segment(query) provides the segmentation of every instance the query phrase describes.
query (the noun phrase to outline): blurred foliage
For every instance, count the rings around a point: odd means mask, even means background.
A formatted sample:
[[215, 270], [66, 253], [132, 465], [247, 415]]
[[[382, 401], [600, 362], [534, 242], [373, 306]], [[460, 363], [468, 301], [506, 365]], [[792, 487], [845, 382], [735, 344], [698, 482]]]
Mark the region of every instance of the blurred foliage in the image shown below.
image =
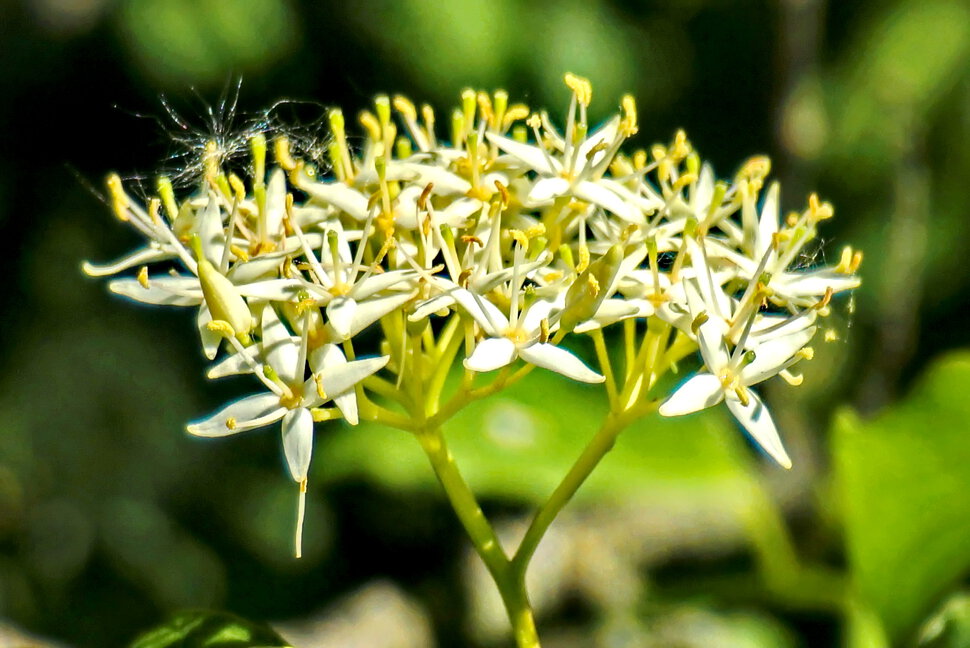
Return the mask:
[[[0, 147], [0, 220], [5, 236], [0, 395], [0, 618], [79, 646], [121, 645], [181, 608], [220, 607], [256, 619], [308, 618], [372, 579], [394, 581], [429, 612], [441, 646], [496, 645], [497, 636], [472, 636], [469, 619], [480, 613], [462, 588], [462, 537], [413, 438], [370, 426], [321, 428], [311, 482], [304, 560], [290, 560], [296, 494], [283, 472], [276, 435], [257, 433], [214, 444], [183, 436], [184, 423], [223, 402], [239, 385], [206, 384], [185, 313], [151, 314], [111, 298], [77, 272], [81, 258], [108, 259], [131, 245], [90, 188], [111, 168], [149, 183], [162, 158], [178, 165], [173, 138], [203, 139], [229, 120], [188, 108], [189, 131], [165, 118], [157, 97], [215, 96], [235, 74], [244, 76], [241, 106], [253, 112], [283, 97], [343, 105], [351, 116], [378, 92], [402, 92], [445, 111], [463, 87], [506, 87], [513, 98], [561, 115], [564, 70], [586, 75], [594, 82], [593, 118], [605, 115], [626, 90], [638, 96], [642, 145], [667, 139], [680, 126], [723, 176], [749, 154], [771, 152], [790, 209], [815, 189], [847, 215], [827, 231], [818, 254], [834, 256], [845, 242], [864, 249], [863, 289], [839, 305], [829, 327], [847, 343], [820, 347], [799, 395], [770, 399], [797, 465], [793, 473], [758, 468], [740, 433], [718, 412], [673, 421], [649, 420], [626, 432], [559, 525], [550, 562], [535, 569], [558, 590], [540, 619], [554, 646], [661, 646], [912, 645], [953, 648], [970, 644], [966, 582], [970, 565], [968, 404], [970, 355], [941, 353], [970, 347], [964, 311], [970, 294], [970, 200], [970, 7], [963, 0], [912, 0], [641, 3], [633, 0], [424, 2], [280, 0], [20, 0], [0, 4]], [[536, 371], [520, 390], [474, 405], [446, 430], [454, 453], [490, 513], [515, 522], [552, 489], [597, 424], [603, 403], [588, 390]], [[185, 613], [136, 646], [199, 645], [242, 636], [240, 620]]]
[[849, 564], [854, 583], [862, 600], [877, 612], [892, 637], [900, 637], [926, 615], [931, 604], [970, 568], [970, 499], [952, 494], [970, 492], [970, 445], [966, 437], [966, 423], [970, 418], [970, 403], [965, 396], [970, 386], [970, 352], [947, 356], [933, 365], [907, 398], [871, 421], [863, 422], [847, 411], [836, 419], [832, 451], [842, 504]]
[[131, 648], [265, 648], [285, 647], [289, 645], [267, 626], [255, 624], [225, 613], [198, 611], [200, 612], [183, 612], [176, 615], [167, 623], [139, 637], [131, 644]]

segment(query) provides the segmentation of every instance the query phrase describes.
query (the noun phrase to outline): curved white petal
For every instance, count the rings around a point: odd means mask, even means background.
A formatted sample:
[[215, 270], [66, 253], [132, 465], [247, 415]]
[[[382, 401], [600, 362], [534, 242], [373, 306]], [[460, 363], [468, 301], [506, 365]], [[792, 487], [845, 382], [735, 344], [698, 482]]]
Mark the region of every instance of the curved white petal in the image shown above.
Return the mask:
[[285, 302], [296, 300], [297, 293], [304, 288], [304, 284], [294, 279], [271, 279], [241, 285], [236, 284], [237, 291], [243, 296], [261, 300]]
[[196, 320], [196, 324], [199, 331], [204, 354], [207, 359], [211, 360], [216, 357], [222, 338], [221, 334], [208, 328], [208, 324], [212, 321], [212, 317], [207, 305], [203, 302], [198, 312]]
[[216, 268], [220, 267], [222, 257], [225, 244], [225, 234], [222, 221], [222, 213], [218, 198], [211, 192], [205, 208], [199, 210], [198, 215], [197, 228], [204, 255]]
[[312, 416], [309, 410], [304, 408], [289, 410], [283, 417], [282, 426], [282, 442], [287, 465], [292, 478], [297, 482], [301, 482], [307, 478], [312, 453], [313, 437], [313, 423]]
[[284, 171], [278, 167], [271, 172], [266, 186], [265, 205], [266, 231], [268, 235], [275, 240], [282, 230], [282, 224], [285, 211], [286, 189], [286, 179]]
[[748, 403], [746, 407], [735, 396], [731, 395], [726, 399], [728, 407], [732, 413], [755, 441], [781, 466], [787, 469], [791, 469], [792, 463], [780, 440], [778, 433], [769, 411], [759, 397], [751, 390], [747, 390]]
[[261, 323], [262, 347], [268, 363], [288, 386], [302, 384], [304, 368], [298, 366], [300, 350], [299, 344], [295, 344], [293, 337], [280, 320], [271, 304], [267, 304], [263, 310]]
[[498, 146], [500, 150], [516, 158], [533, 170], [545, 176], [556, 176], [562, 169], [561, 164], [554, 158], [549, 158], [535, 145], [524, 144], [509, 138], [491, 133], [486, 133], [486, 138]]
[[780, 186], [778, 182], [773, 182], [768, 191], [763, 204], [759, 221], [754, 258], [755, 262], [759, 263], [772, 244], [773, 235], [778, 232], [779, 222], [779, 198]]
[[486, 338], [477, 344], [471, 356], [464, 360], [464, 366], [468, 369], [478, 372], [488, 372], [508, 365], [515, 359], [515, 345], [507, 338], [501, 337], [499, 338]]
[[335, 207], [359, 221], [366, 220], [368, 213], [368, 200], [364, 195], [340, 182], [324, 183], [306, 180], [301, 178], [297, 186], [308, 194], [311, 198]]
[[327, 306], [326, 311], [329, 323], [340, 339], [345, 339], [351, 336], [351, 332], [355, 314], [357, 309], [357, 304], [356, 300], [346, 297], [336, 297]]
[[150, 278], [147, 290], [137, 279], [122, 279], [110, 281], [108, 285], [110, 291], [133, 300], [154, 305], [187, 306], [196, 306], [202, 303], [203, 296], [199, 280], [195, 277], [164, 277]]
[[524, 360], [532, 364], [555, 372], [577, 381], [587, 383], [598, 383], [603, 382], [605, 378], [588, 367], [577, 357], [567, 350], [548, 343], [539, 343], [519, 349], [518, 354]]
[[510, 325], [508, 317], [486, 298], [475, 294], [465, 288], [452, 289], [449, 293], [482, 328], [490, 336], [498, 336]]
[[82, 265], [83, 271], [90, 276], [97, 277], [113, 275], [136, 266], [149, 264], [171, 258], [176, 256], [173, 252], [148, 246], [110, 263], [104, 264], [95, 264], [85, 261]]
[[260, 393], [243, 398], [230, 404], [209, 417], [187, 425], [187, 431], [195, 436], [208, 437], [221, 437], [264, 426], [279, 420], [287, 412], [286, 408], [280, 406], [279, 399], [276, 395], [269, 393]]
[[[324, 344], [312, 353], [310, 360], [312, 370], [316, 373], [322, 372], [325, 368], [341, 366], [348, 364], [344, 354], [337, 344]], [[356, 391], [351, 388], [341, 394], [334, 395], [332, 399], [350, 425], [355, 425], [359, 422]]]
[[621, 197], [600, 183], [589, 181], [582, 181], [573, 186], [573, 194], [583, 200], [593, 203], [631, 223], [637, 223], [643, 220], [643, 215], [640, 210], [624, 201]]
[[[319, 372], [320, 378], [324, 391], [329, 398], [345, 393], [367, 377], [382, 369], [388, 362], [391, 356], [381, 356], [326, 366]], [[313, 355], [315, 363], [322, 364], [326, 362], [327, 354], [316, 352]]]
[[664, 416], [680, 416], [701, 410], [717, 404], [724, 398], [723, 388], [719, 379], [712, 374], [704, 372], [696, 374], [683, 383], [659, 408], [659, 413]]
[[567, 193], [570, 187], [570, 183], [565, 179], [560, 177], [540, 178], [533, 186], [526, 198], [526, 204], [537, 206], [548, 202]]
[[816, 327], [809, 327], [786, 336], [773, 339], [758, 345], [754, 348], [755, 359], [741, 370], [740, 375], [743, 385], [753, 385], [777, 374], [792, 356], [810, 342], [816, 331]]
[[431, 298], [425, 301], [416, 307], [413, 313], [408, 316], [408, 320], [412, 322], [418, 322], [443, 309], [451, 307], [455, 302], [454, 297], [448, 294], [443, 294]]
[[538, 331], [543, 319], [549, 319], [555, 309], [562, 309], [562, 304], [549, 300], [535, 300], [528, 308], [521, 320], [521, 328], [526, 331], [531, 332]]

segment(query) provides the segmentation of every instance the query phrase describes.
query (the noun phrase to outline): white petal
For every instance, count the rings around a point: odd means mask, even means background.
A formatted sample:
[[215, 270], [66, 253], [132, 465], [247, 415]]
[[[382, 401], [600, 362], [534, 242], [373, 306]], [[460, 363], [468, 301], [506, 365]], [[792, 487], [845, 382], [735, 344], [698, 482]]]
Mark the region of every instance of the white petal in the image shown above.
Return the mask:
[[340, 339], [345, 339], [350, 337], [353, 320], [357, 307], [357, 302], [353, 299], [345, 297], [336, 297], [327, 306], [326, 311], [329, 323], [337, 334]]
[[566, 179], [559, 177], [552, 177], [548, 178], [542, 178], [535, 183], [526, 198], [526, 204], [536, 206], [541, 205], [567, 193], [570, 187], [570, 183]]
[[[578, 174], [582, 170], [588, 168], [595, 168], [603, 159], [606, 154], [606, 150], [613, 142], [616, 137], [620, 121], [618, 114], [596, 131], [588, 136], [580, 146], [577, 152], [577, 168], [573, 171]], [[589, 153], [602, 144], [607, 144], [590, 157]]]
[[280, 320], [271, 304], [267, 304], [263, 310], [261, 324], [262, 346], [267, 362], [287, 385], [295, 385], [302, 384], [304, 376], [304, 367], [298, 367], [300, 349], [299, 344], [295, 344], [293, 337]]
[[747, 406], [742, 405], [740, 401], [733, 395], [727, 398], [727, 405], [732, 413], [756, 442], [779, 464], [787, 469], [791, 469], [792, 463], [783, 446], [774, 423], [767, 408], [758, 396], [751, 390], [747, 390], [748, 402]]
[[202, 303], [203, 299], [201, 287], [197, 278], [193, 277], [161, 277], [157, 278], [149, 278], [149, 288], [145, 288], [135, 279], [120, 279], [109, 282], [108, 287], [112, 292], [140, 302], [158, 305], [185, 306], [196, 306]]
[[[311, 355], [311, 367], [316, 374], [328, 367], [342, 366], [348, 364], [345, 356], [338, 345], [332, 344], [325, 344]], [[351, 388], [341, 394], [335, 395], [331, 398], [351, 426], [359, 423], [356, 390]]]
[[643, 214], [635, 207], [630, 205], [608, 188], [599, 183], [588, 181], [583, 181], [576, 184], [573, 188], [574, 195], [583, 200], [593, 203], [631, 223], [637, 223], [643, 220]]
[[763, 204], [759, 221], [759, 226], [755, 249], [754, 260], [759, 263], [764, 255], [771, 245], [774, 234], [778, 232], [779, 222], [779, 196], [780, 186], [778, 182], [774, 182], [770, 187]]
[[210, 360], [215, 359], [222, 338], [221, 334], [208, 328], [208, 324], [212, 321], [212, 317], [207, 305], [203, 302], [198, 312], [196, 322], [199, 331], [205, 357]]
[[286, 189], [286, 181], [285, 174], [282, 169], [276, 168], [271, 172], [269, 181], [266, 186], [265, 200], [266, 230], [267, 234], [274, 239], [282, 230], [282, 223], [285, 211]]
[[[361, 381], [383, 368], [389, 360], [391, 356], [382, 356], [357, 360], [343, 364], [327, 366], [317, 372], [321, 377], [322, 386], [327, 396], [331, 398], [344, 393], [353, 388]], [[315, 351], [313, 355], [316, 364], [321, 365], [325, 362], [325, 355]], [[312, 378], [308, 383], [312, 382]]]
[[352, 291], [352, 296], [360, 302], [377, 293], [394, 288], [401, 289], [406, 289], [411, 287], [418, 277], [416, 272], [408, 270], [397, 270], [369, 276], [357, 282]]
[[538, 331], [543, 319], [549, 319], [555, 309], [562, 309], [562, 305], [550, 300], [537, 300], [531, 304], [525, 314], [520, 320], [522, 329], [528, 332], [533, 332]]
[[346, 339], [354, 336], [384, 316], [407, 303], [413, 296], [409, 291], [408, 293], [394, 294], [385, 297], [371, 298], [367, 300], [357, 302], [356, 307], [347, 336], [343, 337], [337, 334], [336, 330], [331, 326], [327, 328], [335, 337], [334, 342], [341, 342]]
[[567, 350], [548, 343], [537, 343], [528, 347], [520, 348], [518, 352], [521, 358], [532, 364], [558, 373], [576, 381], [588, 383], [598, 383], [603, 382], [605, 378], [588, 367], [577, 357]]
[[508, 317], [486, 298], [475, 294], [466, 289], [452, 289], [449, 293], [482, 328], [489, 336], [498, 336], [510, 325]]
[[299, 408], [287, 412], [283, 417], [282, 428], [282, 440], [284, 453], [291, 476], [296, 482], [301, 482], [307, 478], [312, 453], [313, 435], [313, 421], [309, 409]]
[[236, 284], [239, 293], [243, 296], [261, 300], [285, 302], [294, 301], [298, 292], [305, 287], [301, 282], [291, 279], [271, 279], [241, 285]]
[[91, 276], [98, 277], [112, 275], [136, 266], [148, 264], [175, 257], [174, 252], [147, 246], [115, 261], [107, 264], [93, 264], [89, 262], [84, 262], [81, 267], [85, 273]]
[[783, 279], [782, 286], [775, 288], [780, 292], [785, 296], [806, 298], [810, 297], [821, 298], [830, 286], [835, 293], [856, 288], [860, 285], [860, 279], [855, 276], [847, 275], [828, 270], [821, 270], [802, 274], [787, 273], [770, 282], [774, 289], [778, 279]]
[[785, 362], [789, 360], [792, 356], [810, 342], [816, 331], [816, 327], [809, 327], [797, 332], [756, 345], [755, 350], [755, 359], [741, 370], [741, 376], [742, 384], [747, 385], [755, 384], [775, 375], [782, 369]]
[[340, 182], [326, 183], [311, 181], [301, 178], [298, 184], [299, 188], [306, 192], [311, 198], [333, 206], [360, 221], [366, 220], [368, 212], [367, 206], [368, 202], [367, 198], [357, 191]]
[[197, 216], [198, 220], [197, 226], [198, 232], [205, 258], [209, 260], [216, 268], [220, 267], [222, 257], [225, 244], [225, 235], [222, 220], [222, 214], [219, 202], [215, 195], [210, 193], [209, 199], [205, 208], [199, 211]]
[[455, 302], [454, 297], [447, 294], [433, 297], [418, 305], [413, 312], [407, 319], [412, 322], [418, 322], [445, 308], [450, 308]]
[[471, 370], [479, 372], [488, 372], [506, 366], [512, 362], [515, 356], [515, 346], [509, 339], [503, 337], [499, 338], [486, 338], [477, 344], [471, 356], [464, 360], [464, 366]]
[[524, 144], [503, 136], [486, 133], [486, 137], [503, 151], [525, 163], [528, 167], [544, 176], [556, 176], [561, 170], [561, 165], [555, 158], [551, 159], [552, 165], [550, 168], [550, 161], [540, 148], [534, 145]]
[[209, 437], [221, 437], [264, 426], [279, 420], [287, 412], [286, 408], [280, 406], [279, 399], [276, 395], [269, 393], [260, 393], [243, 398], [230, 404], [209, 417], [187, 425], [188, 432], [196, 436]]
[[683, 383], [659, 408], [659, 413], [664, 416], [680, 416], [701, 410], [717, 404], [724, 398], [723, 388], [719, 379], [712, 374], [704, 372], [696, 374]]

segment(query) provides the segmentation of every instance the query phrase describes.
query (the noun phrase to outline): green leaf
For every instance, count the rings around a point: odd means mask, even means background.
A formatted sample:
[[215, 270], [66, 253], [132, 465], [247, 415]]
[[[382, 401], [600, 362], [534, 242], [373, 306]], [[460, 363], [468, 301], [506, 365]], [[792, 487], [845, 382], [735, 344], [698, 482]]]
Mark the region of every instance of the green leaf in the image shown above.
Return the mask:
[[166, 624], [142, 634], [131, 644], [130, 648], [278, 648], [289, 647], [288, 643], [267, 626], [247, 621], [228, 613], [207, 611], [186, 611], [175, 614]]
[[970, 417], [970, 353], [962, 352], [936, 362], [905, 400], [872, 421], [862, 421], [851, 412], [844, 412], [836, 419], [833, 447], [837, 486], [842, 502], [849, 564], [854, 583], [863, 603], [881, 619], [891, 639], [898, 639], [911, 630], [937, 599], [970, 568], [970, 468], [970, 439], [965, 428]]

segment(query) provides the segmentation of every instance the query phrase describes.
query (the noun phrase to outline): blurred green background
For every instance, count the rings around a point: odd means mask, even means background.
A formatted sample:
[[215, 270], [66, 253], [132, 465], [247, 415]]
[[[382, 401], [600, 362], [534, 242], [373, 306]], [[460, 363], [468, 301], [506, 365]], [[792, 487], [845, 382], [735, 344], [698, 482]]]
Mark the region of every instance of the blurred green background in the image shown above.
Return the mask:
[[[838, 301], [829, 324], [840, 340], [819, 347], [801, 388], [771, 385], [766, 392], [796, 466], [787, 474], [757, 456], [728, 419], [715, 413], [672, 421], [649, 420], [629, 431], [557, 524], [538, 554], [530, 582], [546, 647], [970, 646], [970, 330], [964, 317], [970, 289], [970, 5], [953, 0], [723, 2], [432, 0], [8, 0], [0, 5], [0, 218], [5, 243], [0, 378], [0, 645], [22, 645], [24, 632], [62, 646], [120, 646], [184, 608], [220, 609], [272, 626], [296, 645], [389, 648], [509, 646], [499, 605], [412, 439], [377, 428], [327, 427], [317, 433], [303, 561], [290, 555], [295, 489], [283, 471], [277, 435], [258, 433], [216, 442], [187, 438], [183, 424], [247, 389], [246, 381], [207, 384], [189, 312], [142, 309], [108, 295], [104, 284], [81, 276], [80, 261], [114, 259], [136, 243], [98, 198], [107, 171], [150, 181], [160, 169], [178, 169], [188, 142], [231, 132], [231, 119], [206, 113], [242, 77], [237, 122], [282, 98], [301, 100], [309, 121], [334, 104], [353, 116], [379, 92], [401, 92], [444, 110], [464, 87], [508, 89], [512, 97], [561, 116], [568, 98], [560, 77], [569, 70], [593, 81], [593, 114], [605, 117], [625, 91], [638, 98], [641, 128], [634, 145], [665, 141], [681, 126], [721, 176], [730, 176], [749, 154], [770, 153], [786, 209], [800, 209], [813, 189], [837, 206], [816, 258], [833, 262], [846, 243], [864, 249], [863, 289]], [[598, 422], [601, 404], [582, 389], [537, 372], [523, 390], [488, 401], [455, 420], [449, 432], [460, 465], [507, 537], [521, 533], [530, 508], [553, 488]], [[184, 129], [162, 107], [163, 94], [185, 120]]]

